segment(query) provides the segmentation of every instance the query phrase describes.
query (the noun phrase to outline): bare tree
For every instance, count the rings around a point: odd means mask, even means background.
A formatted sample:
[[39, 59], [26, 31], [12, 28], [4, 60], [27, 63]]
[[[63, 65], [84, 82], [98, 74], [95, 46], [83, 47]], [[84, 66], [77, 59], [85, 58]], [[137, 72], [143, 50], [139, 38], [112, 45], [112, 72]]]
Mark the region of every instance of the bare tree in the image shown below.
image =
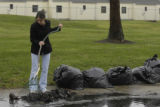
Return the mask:
[[120, 13], [120, 0], [110, 0], [110, 26], [109, 30], [108, 41], [114, 42], [118, 41], [116, 42], [124, 42], [124, 37], [123, 30], [121, 22]]

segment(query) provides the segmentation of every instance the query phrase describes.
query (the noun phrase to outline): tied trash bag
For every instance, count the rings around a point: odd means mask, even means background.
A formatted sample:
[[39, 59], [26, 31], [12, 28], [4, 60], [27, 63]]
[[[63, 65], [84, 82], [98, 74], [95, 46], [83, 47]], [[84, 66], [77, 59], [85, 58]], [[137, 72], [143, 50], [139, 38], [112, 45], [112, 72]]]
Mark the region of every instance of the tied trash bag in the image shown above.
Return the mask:
[[91, 69], [84, 71], [83, 72], [84, 83], [84, 87], [89, 88], [107, 88], [112, 87], [108, 82], [108, 80], [105, 73], [103, 69], [99, 68], [91, 68]]
[[133, 69], [132, 71], [134, 78], [135, 76], [136, 81], [140, 81], [144, 83], [154, 84], [160, 82], [160, 60], [158, 59], [158, 55], [154, 55], [153, 57], [146, 60], [144, 64], [144, 66], [141, 66]]
[[107, 75], [109, 82], [113, 85], [125, 85], [132, 84], [133, 80], [133, 78], [131, 70], [129, 67], [119, 67], [121, 66], [113, 68], [112, 68], [108, 70]]
[[58, 87], [63, 88], [67, 88], [72, 89], [79, 90], [83, 89], [83, 75], [81, 71], [79, 69], [71, 67], [71, 66], [66, 65], [62, 65], [60, 66], [55, 70], [54, 75], [54, 80], [56, 83]]

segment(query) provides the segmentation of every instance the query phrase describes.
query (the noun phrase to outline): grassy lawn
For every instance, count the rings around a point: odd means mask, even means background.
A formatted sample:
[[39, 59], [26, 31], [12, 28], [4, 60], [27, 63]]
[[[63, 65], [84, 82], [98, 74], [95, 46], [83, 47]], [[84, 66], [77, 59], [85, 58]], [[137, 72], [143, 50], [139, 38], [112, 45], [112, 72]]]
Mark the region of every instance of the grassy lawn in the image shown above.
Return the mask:
[[[84, 70], [88, 69], [92, 67], [98, 67], [103, 68], [106, 72], [109, 68], [121, 65], [123, 66], [126, 65], [132, 68], [137, 66], [141, 66], [144, 62], [144, 60], [156, 53], [160, 55], [160, 22], [133, 21], [122, 21], [125, 37], [128, 41], [129, 40], [136, 42], [135, 44], [112, 44], [108, 43], [104, 44], [100, 43], [96, 43], [95, 41], [102, 40], [106, 38], [108, 34], [109, 25], [109, 21], [59, 21], [65, 25], [62, 31], [58, 33], [50, 35], [50, 39], [52, 44], [53, 50], [51, 57], [51, 61], [49, 70], [48, 81], [49, 85], [54, 84], [53, 80], [53, 70], [61, 64], [66, 64]], [[27, 87], [28, 80], [30, 73], [31, 62], [30, 53], [30, 41], [29, 36], [30, 26], [34, 19], [33, 17], [16, 16], [4, 15], [0, 15], [0, 88], [12, 88]], [[56, 26], [58, 23], [58, 21], [52, 20], [52, 26]]]

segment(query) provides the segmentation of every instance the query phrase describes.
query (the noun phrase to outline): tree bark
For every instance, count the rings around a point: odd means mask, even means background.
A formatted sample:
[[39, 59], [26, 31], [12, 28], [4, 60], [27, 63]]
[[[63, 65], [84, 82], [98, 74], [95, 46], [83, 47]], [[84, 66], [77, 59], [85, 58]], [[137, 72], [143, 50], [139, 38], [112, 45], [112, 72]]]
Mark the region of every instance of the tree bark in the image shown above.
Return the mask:
[[110, 25], [108, 39], [110, 41], [114, 41], [123, 42], [124, 40], [123, 28], [122, 27], [120, 15], [120, 0], [110, 0]]

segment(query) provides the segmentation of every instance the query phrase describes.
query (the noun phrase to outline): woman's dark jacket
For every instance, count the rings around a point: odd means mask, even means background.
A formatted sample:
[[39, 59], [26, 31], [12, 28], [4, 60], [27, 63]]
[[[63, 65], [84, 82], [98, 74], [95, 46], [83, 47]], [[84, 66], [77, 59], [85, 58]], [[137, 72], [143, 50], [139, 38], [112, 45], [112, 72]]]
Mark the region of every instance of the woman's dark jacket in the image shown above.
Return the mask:
[[[43, 40], [44, 38], [49, 32], [58, 30], [58, 27], [52, 28], [51, 29], [50, 22], [49, 20], [46, 20], [46, 22], [45, 26], [42, 26], [36, 22], [35, 22], [31, 25], [30, 32], [30, 40], [32, 44], [31, 45], [31, 53], [39, 55], [38, 54], [39, 48], [40, 48], [39, 43], [39, 42]], [[48, 37], [45, 41], [45, 45], [43, 45], [41, 51], [41, 55], [47, 54], [51, 52], [52, 52], [52, 48]], [[60, 29], [59, 30], [60, 32]]]

